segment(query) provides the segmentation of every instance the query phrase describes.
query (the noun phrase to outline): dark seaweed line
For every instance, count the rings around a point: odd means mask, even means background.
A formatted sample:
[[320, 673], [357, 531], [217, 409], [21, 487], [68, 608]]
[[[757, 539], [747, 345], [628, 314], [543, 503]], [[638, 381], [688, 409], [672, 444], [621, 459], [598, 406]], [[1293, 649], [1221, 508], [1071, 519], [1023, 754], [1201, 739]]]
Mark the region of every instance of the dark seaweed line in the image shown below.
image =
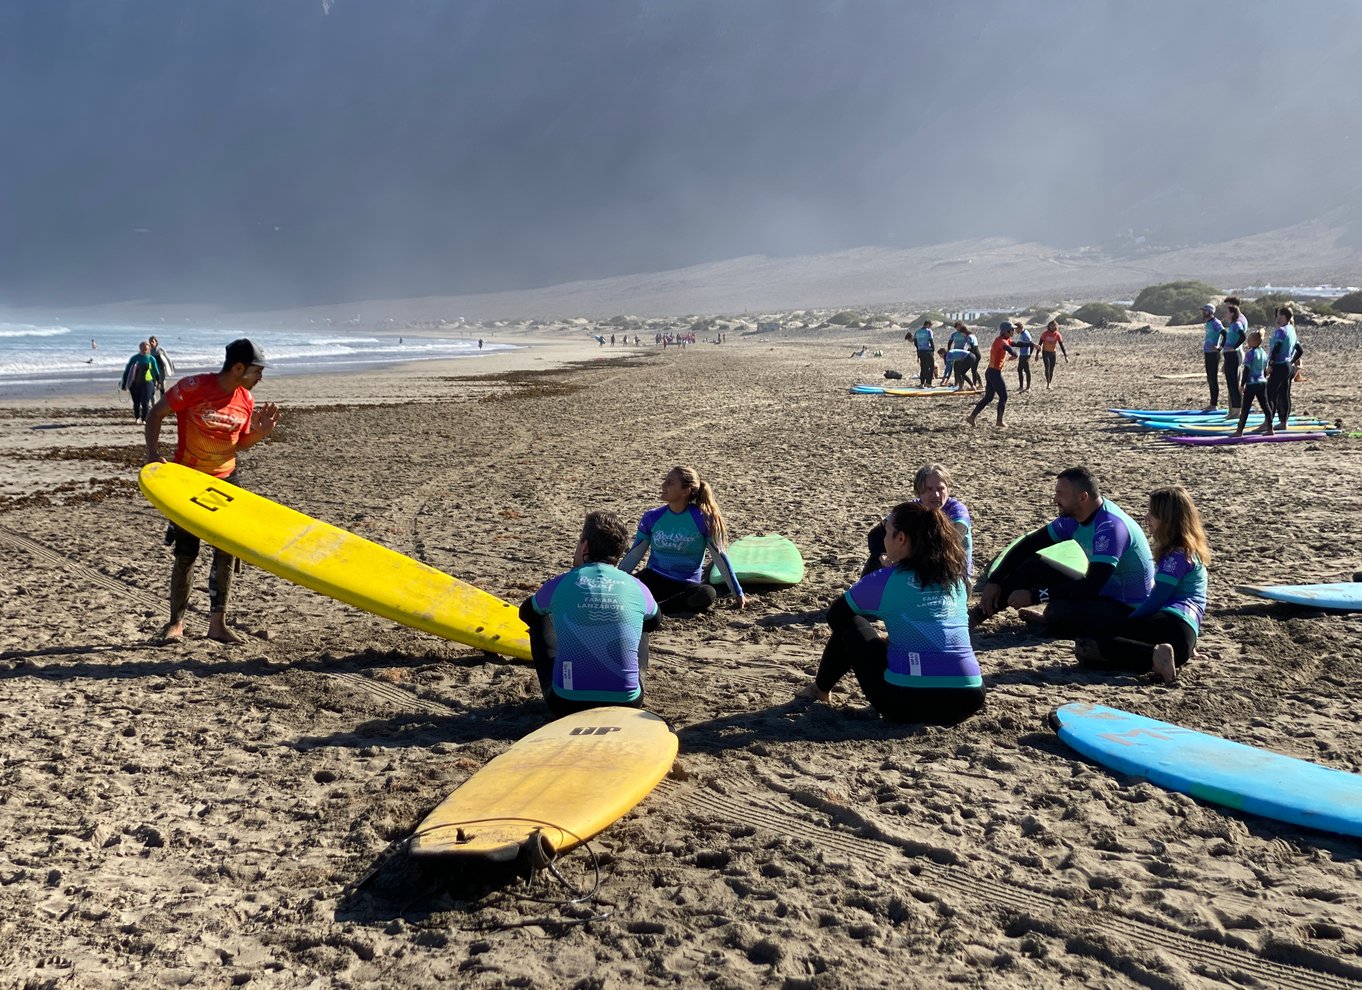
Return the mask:
[[[1178, 956], [1194, 968], [1253, 975], [1267, 985], [1298, 990], [1342, 989], [1362, 987], [1362, 980], [1309, 967], [1272, 961], [1246, 950], [1206, 941], [1176, 930], [1111, 912], [1087, 914], [1077, 919], [1075, 909], [1043, 890], [1021, 885], [1006, 885], [973, 875], [958, 867], [945, 867], [919, 857], [913, 860], [923, 893], [931, 895], [944, 888], [975, 901], [985, 900], [1026, 919], [1043, 910], [1074, 920], [1074, 926], [1064, 926], [1072, 936], [1087, 928], [1138, 944], [1150, 945]], [[759, 804], [692, 789], [685, 796], [692, 806], [732, 821], [789, 834], [855, 858], [875, 870], [895, 863], [885, 855], [887, 843], [864, 839], [807, 821], [809, 809], [789, 801], [789, 812], [773, 807], [774, 801]], [[682, 786], [665, 780], [662, 788], [679, 796]]]

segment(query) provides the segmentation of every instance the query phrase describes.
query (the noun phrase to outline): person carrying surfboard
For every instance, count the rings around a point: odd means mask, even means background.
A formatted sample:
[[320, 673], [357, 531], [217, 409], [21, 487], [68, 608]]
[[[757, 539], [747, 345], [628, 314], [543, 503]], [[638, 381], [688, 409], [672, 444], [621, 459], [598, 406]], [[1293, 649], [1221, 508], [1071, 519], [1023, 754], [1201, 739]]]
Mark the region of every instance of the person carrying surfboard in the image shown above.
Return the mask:
[[[887, 720], [948, 725], [963, 721], [984, 707], [985, 692], [978, 662], [970, 642], [965, 546], [944, 513], [921, 502], [903, 502], [885, 517], [885, 555], [888, 565], [864, 577], [831, 604], [826, 618], [832, 631], [813, 682], [797, 692], [796, 698], [829, 701], [835, 684], [849, 671], [853, 671], [868, 701]], [[882, 619], [887, 633], [882, 637], [871, 620]]]
[[[237, 455], [271, 434], [279, 423], [279, 409], [274, 403], [263, 403], [258, 409], [250, 392], [259, 382], [267, 365], [263, 351], [251, 339], [243, 338], [228, 343], [221, 371], [182, 378], [155, 403], [145, 420], [146, 464], [165, 461], [158, 448], [163, 419], [174, 414], [178, 433], [173, 462], [237, 484]], [[200, 549], [200, 540], [185, 530], [173, 526], [174, 563], [170, 585], [170, 620], [159, 634], [162, 642], [176, 642], [183, 638], [194, 564]], [[215, 548], [209, 582], [210, 610], [208, 638], [230, 645], [241, 641], [226, 625], [226, 615], [234, 558]]]
[[1178, 669], [1193, 655], [1207, 603], [1207, 565], [1211, 558], [1209, 543], [1197, 508], [1189, 492], [1179, 485], [1153, 491], [1144, 521], [1154, 542], [1157, 574], [1152, 593], [1111, 634], [1075, 640], [1074, 655], [1082, 665], [1099, 669], [1145, 673], [1151, 670], [1167, 684], [1175, 681]]
[[152, 354], [148, 341], [140, 341], [137, 352], [127, 361], [120, 383], [120, 390], [129, 391], [132, 400], [134, 417], [134, 423], [139, 425], [146, 422], [157, 384], [162, 378], [162, 373], [156, 359]]
[[644, 514], [640, 521], [633, 545], [619, 566], [625, 573], [632, 573], [647, 553], [648, 563], [637, 576], [651, 591], [665, 614], [683, 611], [700, 612], [709, 609], [718, 597], [715, 589], [702, 581], [704, 557], [707, 550], [741, 610], [747, 600], [725, 551], [727, 539], [726, 527], [711, 486], [691, 467], [677, 465], [665, 475], [661, 487], [661, 497], [665, 504]]
[[642, 707], [648, 634], [660, 626], [660, 610], [650, 590], [641, 582], [616, 566], [629, 545], [629, 527], [612, 512], [596, 511], [586, 515], [573, 557], [573, 568], [551, 579], [521, 605], [518, 613], [528, 628], [532, 656], [545, 702], [555, 718], [601, 706]]
[[965, 420], [973, 428], [977, 417], [997, 396], [998, 402], [996, 425], [999, 429], [1005, 428], [1004, 417], [1008, 396], [1006, 383], [1001, 370], [1008, 358], [1017, 358], [1017, 353], [1010, 344], [1013, 328], [1010, 322], [1005, 321], [1000, 324], [998, 335], [993, 342], [990, 349], [989, 365], [985, 373], [985, 393]]
[[[981, 621], [1007, 608], [1018, 609], [1023, 618], [1043, 626], [1047, 634], [1066, 637], [1100, 634], [1125, 619], [1147, 599], [1154, 582], [1154, 563], [1144, 531], [1114, 501], [1101, 495], [1095, 476], [1085, 467], [1077, 466], [1061, 471], [1056, 478], [1053, 500], [1061, 513], [1055, 520], [1020, 539], [993, 567], [971, 619]], [[1043, 548], [1072, 539], [1080, 545], [1088, 562], [1085, 574], [1072, 578], [1037, 553]]]

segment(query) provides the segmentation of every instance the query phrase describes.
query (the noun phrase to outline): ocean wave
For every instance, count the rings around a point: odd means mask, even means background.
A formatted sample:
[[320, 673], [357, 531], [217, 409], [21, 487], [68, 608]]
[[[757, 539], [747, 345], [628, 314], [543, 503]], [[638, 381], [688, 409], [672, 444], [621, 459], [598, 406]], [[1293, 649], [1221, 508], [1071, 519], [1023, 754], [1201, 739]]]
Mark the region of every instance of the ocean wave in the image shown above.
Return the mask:
[[50, 337], [64, 335], [72, 332], [66, 327], [39, 327], [28, 325], [21, 325], [0, 323], [0, 337], [6, 338], [29, 337]]

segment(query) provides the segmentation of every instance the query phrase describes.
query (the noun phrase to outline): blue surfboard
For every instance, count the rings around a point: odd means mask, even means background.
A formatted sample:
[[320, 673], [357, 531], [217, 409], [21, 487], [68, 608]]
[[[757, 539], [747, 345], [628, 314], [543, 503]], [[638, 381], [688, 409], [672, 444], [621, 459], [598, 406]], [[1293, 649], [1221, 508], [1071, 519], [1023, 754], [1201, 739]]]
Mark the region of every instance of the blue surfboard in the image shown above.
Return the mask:
[[1235, 588], [1238, 592], [1284, 603], [1316, 608], [1349, 611], [1362, 610], [1362, 582], [1340, 582], [1330, 583], [1265, 586], [1247, 585]]
[[1362, 838], [1362, 776], [1100, 705], [1075, 702], [1055, 710], [1050, 719], [1061, 740], [1081, 754], [1113, 770], [1145, 779], [1168, 789], [1232, 809], [1324, 831]]

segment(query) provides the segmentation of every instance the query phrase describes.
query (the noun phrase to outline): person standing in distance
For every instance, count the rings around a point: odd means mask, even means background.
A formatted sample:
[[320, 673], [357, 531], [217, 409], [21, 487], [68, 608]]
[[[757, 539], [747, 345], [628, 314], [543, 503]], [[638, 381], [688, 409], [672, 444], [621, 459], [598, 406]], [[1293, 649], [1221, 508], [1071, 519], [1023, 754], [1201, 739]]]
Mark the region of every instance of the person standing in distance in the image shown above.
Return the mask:
[[1239, 298], [1230, 295], [1224, 301], [1230, 321], [1225, 328], [1225, 337], [1222, 351], [1223, 371], [1229, 397], [1229, 416], [1233, 418], [1239, 414], [1242, 398], [1240, 381], [1241, 377], [1240, 371], [1243, 357], [1243, 347], [1248, 337], [1248, 323], [1241, 311]]
[[1008, 396], [1006, 383], [1002, 371], [1003, 365], [1009, 357], [1016, 358], [1017, 354], [1011, 345], [1011, 339], [1013, 328], [1011, 322], [1002, 322], [998, 334], [990, 348], [989, 366], [985, 373], [985, 393], [965, 420], [969, 426], [974, 427], [978, 416], [997, 396], [998, 402], [996, 425], [999, 429], [1005, 428], [1004, 417]]
[[148, 343], [151, 353], [155, 358], [160, 368], [160, 377], [156, 382], [157, 397], [165, 395], [166, 379], [175, 372], [175, 367], [164, 348], [160, 345], [157, 336], [149, 336]]
[[1205, 321], [1203, 348], [1206, 377], [1209, 391], [1209, 403], [1203, 411], [1209, 412], [1218, 408], [1220, 363], [1222, 349], [1226, 336], [1225, 328], [1215, 314], [1215, 306], [1209, 302], [1202, 305], [1202, 313]]
[[931, 319], [924, 319], [921, 326], [916, 330], [904, 336], [906, 340], [910, 336], [914, 341], [919, 363], [919, 386], [925, 388], [932, 387], [935, 369], [935, 348], [934, 337], [932, 329], [933, 323]]
[[[158, 447], [163, 419], [174, 413], [178, 430], [174, 462], [228, 482], [237, 483], [237, 455], [271, 434], [279, 423], [280, 413], [275, 403], [263, 403], [257, 408], [251, 391], [259, 382], [267, 365], [263, 351], [250, 339], [242, 338], [228, 343], [221, 371], [182, 378], [152, 407], [145, 424], [146, 463], [164, 462]], [[201, 546], [198, 537], [173, 526], [174, 559], [170, 587], [170, 620], [160, 633], [163, 643], [182, 640], [194, 564]], [[215, 548], [209, 583], [210, 607], [208, 638], [229, 644], [241, 641], [226, 625], [226, 615], [234, 558]]]

